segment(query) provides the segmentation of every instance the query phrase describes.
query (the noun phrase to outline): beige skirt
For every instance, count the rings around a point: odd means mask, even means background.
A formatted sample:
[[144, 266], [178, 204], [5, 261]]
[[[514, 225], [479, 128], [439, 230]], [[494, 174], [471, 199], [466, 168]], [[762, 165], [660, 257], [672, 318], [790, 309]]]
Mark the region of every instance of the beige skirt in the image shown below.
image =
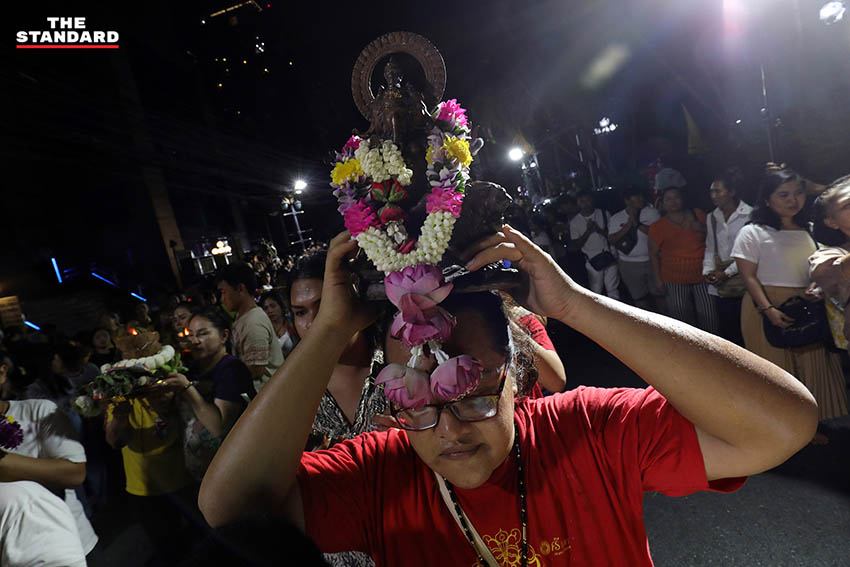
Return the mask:
[[[842, 416], [847, 414], [846, 384], [842, 371], [839, 355], [828, 350], [819, 343], [796, 348], [781, 349], [770, 345], [763, 332], [763, 317], [757, 310], [749, 293], [743, 297], [741, 320], [741, 329], [747, 349], [784, 369], [802, 382], [813, 395], [818, 404], [820, 421]], [[791, 296], [804, 294], [805, 288], [763, 286], [766, 294], [773, 305], [780, 305]]]

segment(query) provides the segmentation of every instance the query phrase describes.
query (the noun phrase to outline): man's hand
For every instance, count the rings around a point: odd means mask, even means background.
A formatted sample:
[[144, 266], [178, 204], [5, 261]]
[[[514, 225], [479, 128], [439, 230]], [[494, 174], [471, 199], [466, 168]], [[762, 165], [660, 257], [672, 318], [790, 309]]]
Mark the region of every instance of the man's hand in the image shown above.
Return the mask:
[[464, 258], [474, 256], [467, 263], [467, 269], [473, 271], [498, 260], [508, 260], [524, 274], [524, 287], [515, 298], [525, 307], [535, 313], [563, 321], [568, 315], [572, 301], [577, 292], [577, 286], [560, 268], [554, 260], [526, 237], [508, 225], [504, 225], [501, 231], [476, 243], [463, 254]]
[[338, 328], [343, 325], [350, 331], [351, 335], [366, 328], [374, 322], [376, 315], [375, 309], [359, 299], [354, 286], [355, 276], [347, 266], [348, 260], [354, 256], [354, 252], [357, 248], [357, 242], [351, 238], [347, 230], [334, 237], [330, 244], [327, 257], [322, 292], [322, 297], [319, 311], [316, 317], [317, 322], [321, 321]]

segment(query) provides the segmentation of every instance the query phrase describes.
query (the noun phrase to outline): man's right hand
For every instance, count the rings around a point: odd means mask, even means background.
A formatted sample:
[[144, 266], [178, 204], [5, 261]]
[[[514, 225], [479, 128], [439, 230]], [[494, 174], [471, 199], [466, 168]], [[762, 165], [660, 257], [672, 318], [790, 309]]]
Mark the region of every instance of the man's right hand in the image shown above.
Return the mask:
[[373, 323], [376, 317], [376, 311], [365, 302], [360, 300], [354, 287], [355, 276], [347, 266], [348, 259], [352, 258], [357, 247], [357, 241], [352, 239], [348, 231], [344, 231], [336, 236], [331, 242], [328, 251], [323, 282], [321, 305], [314, 324], [324, 323], [336, 328], [344, 327], [353, 334], [367, 327]]

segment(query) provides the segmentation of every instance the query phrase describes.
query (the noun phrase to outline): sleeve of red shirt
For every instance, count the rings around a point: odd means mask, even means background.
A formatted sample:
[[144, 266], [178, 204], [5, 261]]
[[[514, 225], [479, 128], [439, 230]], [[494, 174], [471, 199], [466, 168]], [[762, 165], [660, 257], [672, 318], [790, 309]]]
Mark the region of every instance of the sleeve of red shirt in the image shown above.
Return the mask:
[[587, 389], [582, 397], [585, 405], [591, 428], [598, 432], [598, 437], [604, 444], [606, 452], [623, 460], [623, 467], [636, 467], [640, 475], [642, 487], [645, 492], [659, 492], [671, 496], [681, 496], [704, 490], [731, 492], [741, 487], [746, 478], [731, 478], [708, 482], [706, 477], [704, 461], [693, 424], [685, 418], [659, 393], [652, 386], [645, 389]]
[[402, 453], [408, 448], [399, 431], [366, 433], [334, 445], [331, 449], [304, 453], [296, 474], [301, 492], [306, 532], [316, 543], [323, 552], [360, 551], [367, 553], [380, 544], [381, 509], [386, 503], [381, 500], [387, 475], [399, 475], [405, 479], [411, 472], [405, 468], [410, 459], [397, 459], [393, 456]]
[[534, 314], [530, 313], [519, 319], [519, 323], [525, 328], [533, 340], [546, 350], [554, 351], [556, 350], [544, 326]]
[[302, 497], [306, 533], [323, 552], [348, 551], [360, 551], [367, 552], [368, 542], [364, 518], [370, 515], [369, 499], [366, 493], [368, 473], [364, 464], [364, 456], [372, 451], [363, 435], [340, 443], [328, 450], [304, 453], [296, 474]]

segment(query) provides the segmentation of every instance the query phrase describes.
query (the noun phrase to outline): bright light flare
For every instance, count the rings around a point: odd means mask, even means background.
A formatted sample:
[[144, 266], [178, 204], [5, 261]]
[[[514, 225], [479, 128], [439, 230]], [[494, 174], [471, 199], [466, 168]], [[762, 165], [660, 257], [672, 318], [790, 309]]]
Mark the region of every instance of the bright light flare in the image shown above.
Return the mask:
[[846, 11], [846, 6], [844, 1], [831, 1], [824, 5], [820, 10], [819, 15], [821, 22], [827, 25], [832, 25], [842, 20]]
[[295, 190], [299, 192], [304, 190], [307, 186], [307, 184], [304, 180], [300, 179], [298, 179], [297, 181], [296, 179], [294, 186]]
[[518, 147], [513, 147], [508, 151], [508, 156], [511, 161], [518, 161], [522, 159], [524, 155], [524, 153], [522, 149]]

